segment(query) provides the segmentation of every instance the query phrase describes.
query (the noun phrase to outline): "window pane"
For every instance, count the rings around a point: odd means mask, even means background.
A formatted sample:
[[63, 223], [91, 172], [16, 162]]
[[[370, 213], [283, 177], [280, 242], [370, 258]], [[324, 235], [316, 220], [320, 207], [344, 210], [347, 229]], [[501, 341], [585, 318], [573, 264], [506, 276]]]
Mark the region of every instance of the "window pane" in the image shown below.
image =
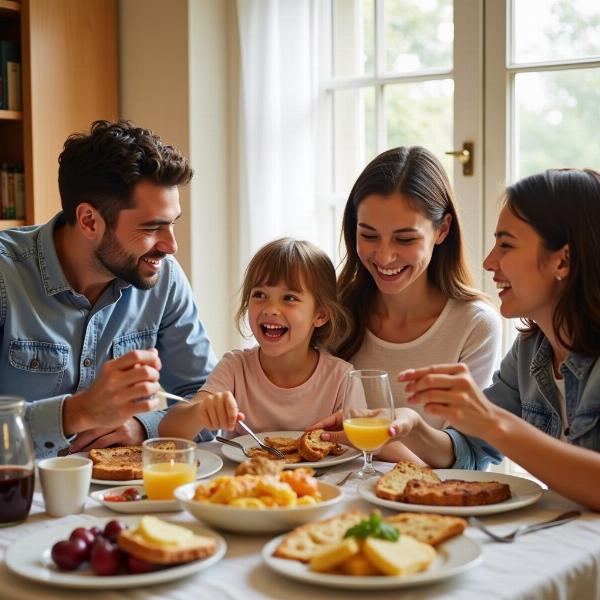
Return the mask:
[[405, 73], [434, 68], [452, 68], [454, 27], [453, 22], [453, 0], [385, 0], [384, 7], [385, 68], [388, 73]]
[[358, 88], [360, 89], [342, 90], [334, 92], [334, 134], [334, 193], [347, 196], [355, 180], [365, 166], [376, 154], [375, 129], [375, 97], [374, 88]]
[[333, 0], [332, 4], [333, 26], [333, 73], [335, 77], [353, 77], [374, 74], [374, 0]]
[[388, 85], [385, 89], [385, 100], [387, 143], [388, 147], [420, 145], [433, 152], [442, 162], [451, 180], [453, 168], [452, 159], [443, 153], [453, 147], [453, 80], [445, 79], [414, 83]]
[[513, 63], [522, 63], [585, 58], [600, 56], [600, 3], [596, 0], [513, 0]]
[[524, 73], [515, 75], [515, 139], [517, 179], [550, 168], [570, 166], [600, 168], [600, 68]]

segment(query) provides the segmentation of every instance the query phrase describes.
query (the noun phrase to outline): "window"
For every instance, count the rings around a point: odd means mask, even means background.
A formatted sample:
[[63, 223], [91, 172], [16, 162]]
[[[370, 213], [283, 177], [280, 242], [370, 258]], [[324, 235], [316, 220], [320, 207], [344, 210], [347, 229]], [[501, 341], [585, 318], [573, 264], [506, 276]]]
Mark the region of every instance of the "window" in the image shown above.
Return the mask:
[[326, 148], [319, 185], [322, 201], [329, 206], [333, 223], [325, 244], [335, 257], [342, 210], [354, 180], [372, 158], [387, 148], [402, 145], [424, 145], [442, 158], [448, 171], [452, 172], [452, 161], [443, 153], [453, 147], [453, 41], [454, 33], [452, 0], [332, 0], [324, 4], [321, 22], [323, 30], [321, 88], [325, 129], [322, 147]]

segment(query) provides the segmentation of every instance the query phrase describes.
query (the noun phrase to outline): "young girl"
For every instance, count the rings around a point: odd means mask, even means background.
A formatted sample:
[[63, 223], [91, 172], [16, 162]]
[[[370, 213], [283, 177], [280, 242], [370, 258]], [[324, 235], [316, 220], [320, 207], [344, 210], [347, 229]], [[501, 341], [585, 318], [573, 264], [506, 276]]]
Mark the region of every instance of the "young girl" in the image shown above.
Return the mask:
[[600, 173], [590, 170], [567, 169], [547, 171], [527, 178], [509, 187], [496, 230], [496, 244], [484, 262], [484, 267], [491, 272], [499, 290], [502, 316], [525, 319], [526, 326], [503, 361], [492, 386], [482, 393], [465, 365], [439, 365], [399, 373], [398, 380], [406, 385], [410, 406], [423, 406], [426, 413], [446, 420], [453, 426], [444, 432], [433, 430], [416, 414], [405, 408], [398, 416], [397, 431], [408, 446], [433, 466], [478, 469], [500, 460], [503, 454], [514, 460], [557, 492], [598, 511], [600, 507], [600, 474], [600, 269], [598, 258], [600, 251]]
[[[385, 152], [375, 158], [363, 171], [352, 188], [346, 205], [342, 228], [347, 253], [339, 280], [340, 299], [353, 318], [352, 330], [335, 353], [352, 363], [356, 369], [374, 368], [396, 373], [401, 369], [422, 367], [437, 362], [462, 362], [468, 365], [476, 382], [483, 387], [489, 385], [500, 358], [501, 322], [496, 310], [473, 288], [464, 257], [461, 229], [451, 187], [442, 164], [423, 147], [399, 147]], [[392, 387], [396, 406], [407, 406], [404, 386], [394, 381]], [[424, 419], [434, 427], [443, 428], [444, 418], [426, 413], [417, 407]], [[314, 428], [334, 425], [330, 421], [315, 423]], [[414, 455], [404, 450], [404, 458], [418, 461]], [[403, 455], [396, 443], [397, 459]]]
[[[246, 270], [237, 317], [238, 328], [245, 316], [259, 346], [244, 350], [234, 350], [225, 354], [194, 399], [194, 405], [176, 405], [169, 410], [159, 426], [160, 435], [194, 438], [202, 428], [235, 430], [237, 420], [242, 419], [255, 431], [300, 430], [340, 409], [347, 390], [350, 364], [325, 351], [347, 331], [349, 319], [337, 299], [335, 270], [327, 255], [311, 243], [285, 238], [271, 242], [258, 251]], [[356, 399], [357, 408], [364, 407], [364, 400]]]

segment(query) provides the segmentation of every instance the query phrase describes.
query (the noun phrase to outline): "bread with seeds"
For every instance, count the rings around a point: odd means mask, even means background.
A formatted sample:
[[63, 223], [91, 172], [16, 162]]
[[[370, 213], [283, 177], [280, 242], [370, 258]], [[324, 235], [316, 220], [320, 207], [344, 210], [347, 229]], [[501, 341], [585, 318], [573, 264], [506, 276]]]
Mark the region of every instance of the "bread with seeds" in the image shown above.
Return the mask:
[[376, 496], [385, 499], [397, 501], [404, 501], [404, 494], [405, 488], [409, 481], [414, 480], [421, 480], [434, 483], [441, 481], [436, 473], [431, 469], [408, 461], [400, 461], [395, 465], [393, 469], [381, 477], [376, 483], [375, 492]]

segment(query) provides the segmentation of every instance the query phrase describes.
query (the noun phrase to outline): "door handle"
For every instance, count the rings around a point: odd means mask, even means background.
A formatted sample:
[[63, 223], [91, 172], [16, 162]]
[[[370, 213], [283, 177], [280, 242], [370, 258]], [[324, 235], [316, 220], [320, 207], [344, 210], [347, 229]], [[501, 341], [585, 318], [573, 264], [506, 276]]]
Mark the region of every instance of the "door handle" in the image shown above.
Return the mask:
[[462, 165], [463, 169], [463, 176], [472, 176], [474, 172], [474, 166], [473, 162], [474, 152], [474, 142], [464, 142], [462, 150], [458, 150], [446, 151], [445, 154], [455, 157]]

